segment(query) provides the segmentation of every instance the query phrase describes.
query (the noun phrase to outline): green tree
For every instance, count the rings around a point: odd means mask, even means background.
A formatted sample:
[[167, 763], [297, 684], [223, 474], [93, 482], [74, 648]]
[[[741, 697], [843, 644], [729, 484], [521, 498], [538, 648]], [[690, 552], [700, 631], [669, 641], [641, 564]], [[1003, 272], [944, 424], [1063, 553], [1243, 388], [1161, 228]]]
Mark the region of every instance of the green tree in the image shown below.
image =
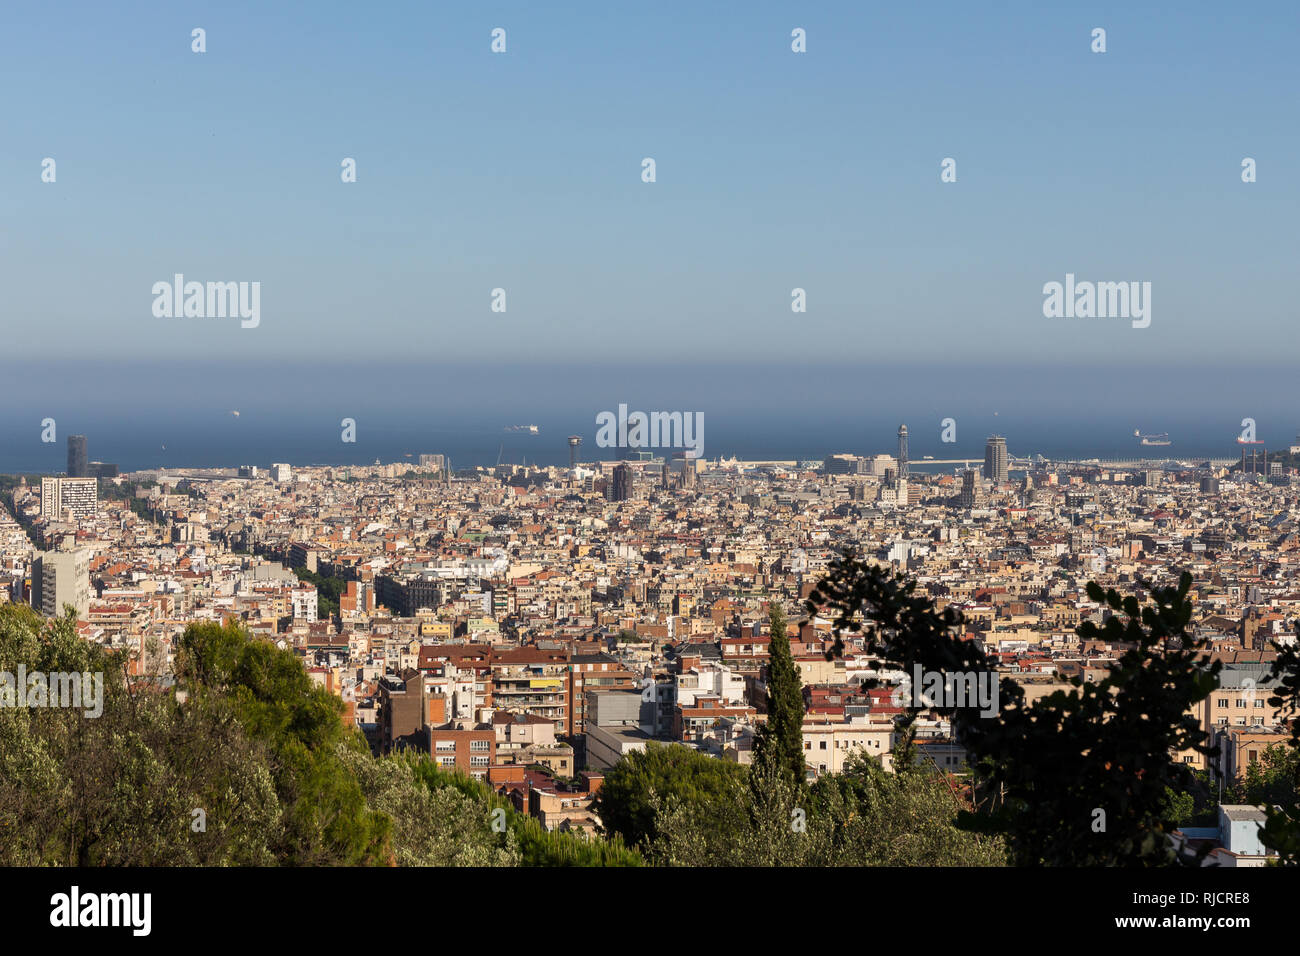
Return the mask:
[[490, 787], [457, 771], [445, 770], [423, 755], [410, 763], [416, 778], [432, 791], [451, 790], [479, 804], [483, 819], [504, 820], [505, 826], [501, 839], [507, 834], [518, 850], [519, 865], [531, 867], [574, 866], [641, 866], [644, 861], [638, 852], [628, 848], [617, 834], [608, 838], [588, 836], [573, 832], [547, 831], [536, 818], [518, 813], [508, 800], [492, 791]]
[[1282, 783], [1282, 793], [1274, 793], [1279, 799], [1264, 806], [1266, 821], [1260, 832], [1261, 841], [1269, 848], [1278, 853], [1280, 864], [1292, 866], [1300, 865], [1300, 799], [1296, 795], [1300, 789], [1300, 722], [1300, 641], [1285, 645], [1275, 642], [1274, 647], [1278, 654], [1270, 675], [1279, 681], [1278, 691], [1269, 700], [1270, 705], [1278, 709], [1283, 717], [1289, 719], [1291, 731], [1287, 753], [1278, 762], [1278, 772], [1273, 784]]
[[502, 833], [493, 831], [486, 801], [451, 787], [431, 787], [414, 771], [419, 760], [428, 761], [427, 757], [414, 758], [404, 755], [376, 758], [367, 752], [340, 746], [338, 753], [340, 761], [355, 774], [370, 808], [388, 816], [392, 822], [393, 863], [400, 866], [514, 866], [520, 863], [520, 855], [514, 834], [508, 830]]
[[1175, 791], [1167, 787], [1165, 793], [1165, 806], [1162, 818], [1167, 828], [1172, 829], [1191, 825], [1196, 815], [1196, 801], [1191, 793]]
[[297, 865], [386, 863], [390, 857], [388, 817], [368, 807], [357, 778], [339, 757], [339, 749], [367, 750], [359, 732], [342, 724], [342, 701], [310, 680], [300, 661], [291, 653], [247, 635], [233, 622], [225, 626], [207, 622], [191, 625], [181, 639], [177, 673], [194, 697], [209, 700], [214, 706], [223, 700], [250, 735], [268, 746], [283, 812], [283, 834], [273, 849], [281, 861]]
[[628, 753], [606, 775], [593, 805], [606, 833], [619, 835], [627, 846], [642, 849], [659, 836], [658, 805], [654, 799], [677, 798], [706, 816], [723, 813], [735, 808], [735, 785], [746, 781], [747, 768], [707, 756], [685, 746], [647, 742], [645, 750]]
[[786, 630], [786, 618], [777, 602], [772, 602], [769, 613], [770, 638], [766, 680], [766, 722], [755, 735], [753, 758], [755, 766], [761, 771], [751, 777], [754, 782], [761, 784], [768, 767], [775, 767], [796, 792], [802, 790], [807, 775], [802, 736], [804, 709], [799, 669], [794, 663]]
[[[1204, 644], [1189, 636], [1191, 575], [1184, 573], [1177, 588], [1152, 588], [1150, 604], [1089, 584], [1087, 594], [1110, 614], [1102, 628], [1089, 621], [1079, 628], [1079, 636], [1127, 647], [1103, 681], [1071, 680], [1072, 687], [1026, 705], [1022, 689], [1008, 678], [999, 682], [999, 713], [987, 718], [976, 703], [934, 708], [948, 718], [978, 773], [981, 789], [978, 812], [963, 812], [959, 821], [973, 831], [1006, 835], [1014, 863], [1022, 865], [1165, 865], [1176, 862], [1164, 818], [1167, 788], [1180, 793], [1195, 789], [1197, 780], [1172, 754], [1187, 750], [1211, 756], [1214, 752], [1192, 711], [1216, 687], [1220, 664], [1203, 665]], [[809, 608], [835, 614], [836, 644], [831, 653], [842, 652], [845, 634], [860, 635], [868, 652], [911, 673], [916, 664], [926, 672], [981, 678], [994, 673], [993, 664], [974, 643], [960, 638], [958, 617], [950, 608], [941, 613], [905, 577], [859, 560], [850, 552], [836, 560], [810, 597]], [[910, 708], [904, 726], [909, 726], [918, 709]]]
[[300, 581], [314, 585], [318, 592], [318, 618], [329, 619], [339, 614], [341, 596], [346, 590], [347, 582], [341, 578], [323, 575], [311, 571], [304, 567], [294, 569], [294, 573]]
[[718, 789], [712, 800], [699, 800], [683, 789], [651, 791], [645, 801], [656, 819], [653, 834], [646, 839], [646, 855], [654, 864], [674, 866], [799, 866], [810, 856], [809, 835], [802, 823], [807, 811], [798, 806], [800, 793], [778, 766], [753, 767], [751, 771], [764, 777], [753, 785], [740, 773], [717, 777]]
[[46, 622], [25, 606], [0, 605], [0, 669], [13, 673], [22, 665], [31, 673], [76, 672], [101, 678], [102, 706], [90, 709], [58, 707], [0, 707], [0, 842], [0, 863], [7, 865], [264, 865], [277, 862], [271, 846], [278, 833], [281, 813], [266, 749], [248, 738], [226, 709], [194, 703], [181, 708], [169, 693], [126, 682], [123, 657], [78, 637], [74, 615]]
[[854, 755], [843, 773], [822, 775], [809, 787], [797, 787], [775, 767], [753, 770], [769, 777], [762, 786], [746, 786], [738, 780], [729, 782], [732, 800], [708, 809], [676, 795], [652, 797], [659, 820], [658, 835], [648, 846], [650, 860], [666, 866], [998, 866], [1007, 864], [1005, 840], [962, 830], [954, 822], [962, 806], [943, 775], [922, 768], [898, 774], [885, 772], [871, 756]]
[[850, 757], [842, 774], [821, 776], [812, 787], [810, 819], [829, 829], [825, 861], [833, 865], [906, 866], [1004, 866], [1008, 861], [1006, 842], [1001, 836], [990, 836], [966, 831], [957, 825], [958, 815], [970, 805], [956, 789], [949, 775], [923, 766], [895, 761], [896, 773], [886, 772], [876, 758], [859, 752]]
[[556, 865], [639, 865], [643, 859], [617, 839], [590, 839], [578, 833], [550, 833], [478, 781], [442, 771], [425, 755], [376, 759], [340, 717], [341, 703], [311, 682], [298, 659], [234, 625], [196, 624], [188, 628], [180, 643], [177, 670], [185, 695], [178, 695], [156, 680], [126, 677], [125, 658], [77, 636], [75, 614], [48, 622], [23, 605], [0, 605], [0, 671], [102, 673], [103, 712], [90, 718], [79, 708], [0, 706], [0, 865], [311, 865], [364, 863], [433, 866]]
[[1275, 744], [1265, 748], [1257, 761], [1248, 765], [1242, 780], [1232, 787], [1232, 802], [1253, 805], [1293, 805], [1298, 800], [1297, 785], [1300, 779], [1300, 750], [1280, 744]]

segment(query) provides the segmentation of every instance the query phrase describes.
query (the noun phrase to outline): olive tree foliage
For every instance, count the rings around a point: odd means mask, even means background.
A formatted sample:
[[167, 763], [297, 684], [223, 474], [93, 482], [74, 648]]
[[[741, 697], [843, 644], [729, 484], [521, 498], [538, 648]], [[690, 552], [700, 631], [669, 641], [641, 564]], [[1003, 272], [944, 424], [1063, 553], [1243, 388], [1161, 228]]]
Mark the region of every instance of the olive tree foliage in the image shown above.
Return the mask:
[[0, 706], [0, 865], [162, 866], [175, 865], [333, 865], [346, 864], [456, 866], [638, 864], [641, 858], [617, 841], [589, 841], [575, 834], [549, 834], [478, 782], [442, 775], [427, 757], [374, 758], [356, 730], [341, 720], [342, 702], [311, 682], [299, 659], [233, 624], [197, 623], [187, 628], [179, 644], [175, 670], [183, 695], [156, 674], [140, 674], [148, 658], [132, 660], [79, 637], [74, 615], [47, 622], [27, 607], [0, 604], [0, 671], [99, 673], [103, 689], [103, 713], [87, 717], [86, 708]]
[[0, 670], [95, 675], [102, 679], [103, 709], [99, 716], [87, 716], [87, 707], [2, 707], [0, 713], [0, 863], [7, 865], [263, 865], [275, 862], [270, 846], [280, 830], [279, 811], [270, 764], [262, 747], [247, 739], [237, 721], [222, 708], [178, 705], [172, 696], [134, 687], [126, 681], [125, 659], [78, 637], [74, 615], [47, 621], [27, 607], [0, 605]]
[[417, 777], [413, 759], [402, 757], [374, 758], [370, 754], [340, 747], [338, 756], [343, 765], [355, 774], [369, 806], [392, 819], [392, 862], [399, 866], [518, 866], [520, 857], [514, 834], [507, 829], [500, 833], [492, 828], [491, 806], [484, 800], [477, 800], [452, 787], [432, 788]]
[[764, 778], [747, 786], [735, 780], [731, 802], [711, 808], [672, 796], [650, 798], [658, 813], [657, 836], [647, 854], [655, 864], [686, 866], [1002, 866], [1008, 861], [1003, 838], [966, 832], [954, 825], [961, 804], [942, 775], [920, 767], [890, 774], [871, 756], [855, 753], [842, 773], [824, 775], [807, 788], [795, 786], [777, 767], [755, 768]]

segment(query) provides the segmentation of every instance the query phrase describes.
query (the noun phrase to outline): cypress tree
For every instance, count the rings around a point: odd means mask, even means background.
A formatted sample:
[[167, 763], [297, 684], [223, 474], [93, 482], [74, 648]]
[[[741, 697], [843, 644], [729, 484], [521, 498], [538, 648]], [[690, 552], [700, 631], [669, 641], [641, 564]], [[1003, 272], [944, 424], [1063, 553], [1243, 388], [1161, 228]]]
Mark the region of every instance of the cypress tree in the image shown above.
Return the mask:
[[755, 737], [754, 748], [754, 779], [761, 780], [765, 771], [773, 770], [786, 778], [798, 792], [805, 786], [806, 768], [802, 737], [803, 701], [799, 671], [794, 663], [786, 630], [786, 619], [780, 607], [773, 602], [769, 613], [771, 636], [769, 646], [766, 701], [767, 721]]

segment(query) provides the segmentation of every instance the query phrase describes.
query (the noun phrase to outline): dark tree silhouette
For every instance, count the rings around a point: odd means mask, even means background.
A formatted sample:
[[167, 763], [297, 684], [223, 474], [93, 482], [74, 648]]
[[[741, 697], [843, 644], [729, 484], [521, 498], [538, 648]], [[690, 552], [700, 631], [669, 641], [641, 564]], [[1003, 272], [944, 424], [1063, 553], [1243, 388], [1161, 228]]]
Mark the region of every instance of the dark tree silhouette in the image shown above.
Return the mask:
[[[1004, 834], [1017, 865], [1167, 865], [1178, 862], [1163, 819], [1169, 789], [1180, 793], [1200, 786], [1189, 768], [1174, 759], [1176, 752], [1215, 753], [1192, 711], [1216, 687], [1220, 664], [1206, 664], [1207, 643], [1194, 641], [1186, 630], [1191, 615], [1190, 574], [1184, 574], [1177, 588], [1152, 588], [1148, 605], [1090, 583], [1087, 594], [1110, 614], [1102, 627], [1090, 622], [1079, 627], [1080, 637], [1102, 639], [1127, 648], [1103, 681], [1070, 680], [1071, 687], [1026, 705], [1023, 690], [1009, 678], [1000, 679], [998, 714], [984, 717], [976, 701], [937, 700], [933, 709], [950, 720], [955, 739], [964, 747], [977, 778], [977, 810], [959, 815], [961, 826], [979, 832]], [[940, 613], [929, 598], [915, 594], [915, 583], [847, 552], [831, 566], [808, 600], [811, 612], [833, 615], [836, 640], [828, 656], [843, 655], [846, 635], [860, 637], [866, 652], [911, 674], [918, 664], [923, 672], [979, 679], [994, 672], [992, 662], [974, 642], [962, 639], [960, 617], [949, 608]], [[907, 732], [921, 708], [909, 707], [902, 729]]]

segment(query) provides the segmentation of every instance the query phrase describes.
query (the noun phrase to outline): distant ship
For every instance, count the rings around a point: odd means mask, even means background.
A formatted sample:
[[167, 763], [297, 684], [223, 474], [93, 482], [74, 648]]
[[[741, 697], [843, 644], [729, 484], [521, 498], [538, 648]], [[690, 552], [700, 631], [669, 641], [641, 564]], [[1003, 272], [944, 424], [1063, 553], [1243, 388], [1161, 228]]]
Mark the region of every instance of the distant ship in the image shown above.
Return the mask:
[[525, 425], [516, 425], [506, 426], [505, 430], [509, 432], [527, 432], [531, 434], [539, 434], [539, 426], [532, 424], [527, 424]]
[[1139, 430], [1135, 430], [1134, 435], [1140, 439], [1140, 444], [1144, 446], [1167, 446], [1172, 444], [1167, 433], [1149, 434], [1142, 434]]

